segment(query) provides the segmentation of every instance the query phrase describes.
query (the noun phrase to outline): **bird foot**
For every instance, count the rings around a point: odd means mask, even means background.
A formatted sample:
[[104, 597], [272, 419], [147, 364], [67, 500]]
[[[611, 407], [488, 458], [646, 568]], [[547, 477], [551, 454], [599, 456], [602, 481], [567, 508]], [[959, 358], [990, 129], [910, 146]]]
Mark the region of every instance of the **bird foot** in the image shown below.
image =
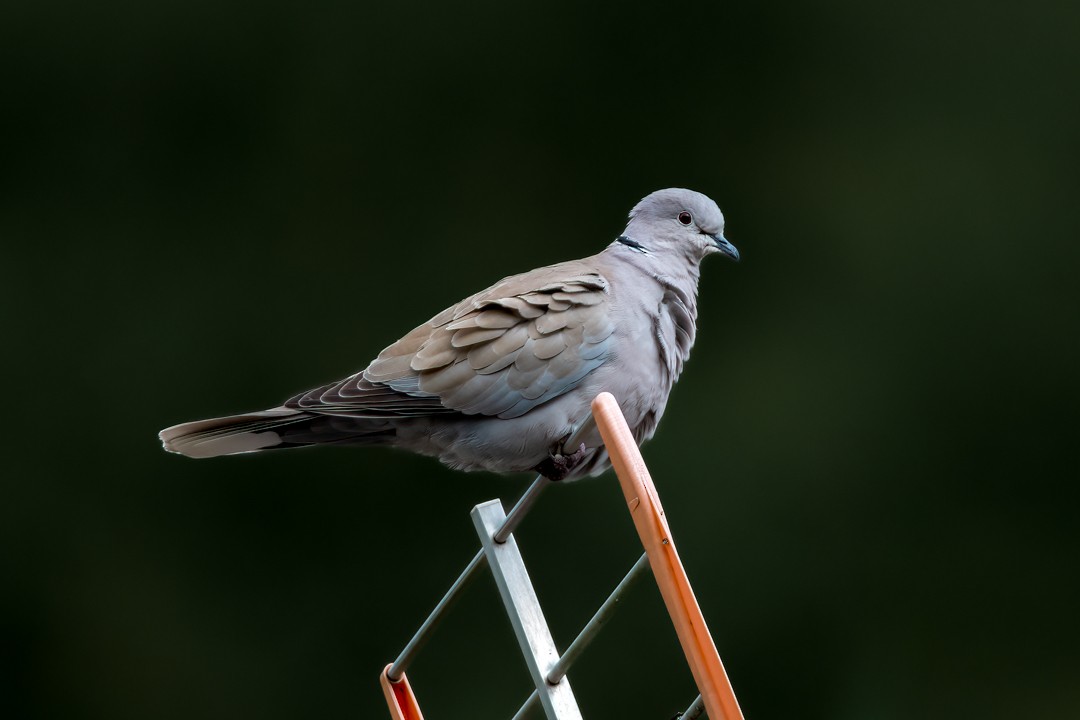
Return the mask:
[[534, 468], [537, 472], [553, 482], [561, 481], [566, 477], [583, 461], [586, 450], [585, 444], [581, 443], [578, 449], [573, 453], [568, 455], [560, 454], [552, 454]]

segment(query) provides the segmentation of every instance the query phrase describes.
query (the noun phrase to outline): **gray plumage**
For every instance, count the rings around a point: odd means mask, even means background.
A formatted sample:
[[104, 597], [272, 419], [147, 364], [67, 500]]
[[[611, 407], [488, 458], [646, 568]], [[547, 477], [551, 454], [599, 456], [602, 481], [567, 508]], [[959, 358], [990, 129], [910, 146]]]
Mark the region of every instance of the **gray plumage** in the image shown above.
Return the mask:
[[291, 398], [283, 406], [264, 411], [187, 423], [164, 429], [159, 436], [166, 450], [196, 458], [316, 444], [391, 445], [435, 457], [452, 468], [507, 473], [537, 470], [554, 479], [597, 474], [608, 467], [608, 458], [591, 417], [590, 402], [602, 390], [614, 394], [639, 444], [652, 436], [695, 340], [700, 260], [716, 251], [738, 260], [738, 251], [723, 237], [724, 215], [707, 196], [683, 189], [667, 189], [650, 194], [634, 207], [623, 235], [597, 255], [513, 275], [447, 309], [382, 351], [362, 372]]

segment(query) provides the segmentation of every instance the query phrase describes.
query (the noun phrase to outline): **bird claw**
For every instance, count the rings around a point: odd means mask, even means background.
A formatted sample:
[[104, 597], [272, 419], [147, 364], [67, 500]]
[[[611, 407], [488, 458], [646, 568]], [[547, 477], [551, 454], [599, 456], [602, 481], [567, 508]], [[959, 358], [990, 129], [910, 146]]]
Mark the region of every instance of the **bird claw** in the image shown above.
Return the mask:
[[586, 451], [586, 445], [582, 442], [574, 453], [567, 455], [553, 453], [533, 469], [551, 481], [556, 482], [563, 480], [583, 461]]

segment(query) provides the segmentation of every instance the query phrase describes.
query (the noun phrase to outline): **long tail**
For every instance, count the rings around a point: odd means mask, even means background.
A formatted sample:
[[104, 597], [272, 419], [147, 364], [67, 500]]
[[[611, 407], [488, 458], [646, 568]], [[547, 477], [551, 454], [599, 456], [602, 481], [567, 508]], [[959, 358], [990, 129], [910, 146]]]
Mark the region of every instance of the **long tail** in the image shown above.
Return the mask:
[[313, 414], [301, 410], [280, 407], [264, 411], [184, 423], [164, 429], [158, 434], [165, 450], [194, 458], [200, 458], [326, 443], [343, 443], [363, 445], [387, 444], [395, 434], [393, 427], [384, 421], [361, 420]]

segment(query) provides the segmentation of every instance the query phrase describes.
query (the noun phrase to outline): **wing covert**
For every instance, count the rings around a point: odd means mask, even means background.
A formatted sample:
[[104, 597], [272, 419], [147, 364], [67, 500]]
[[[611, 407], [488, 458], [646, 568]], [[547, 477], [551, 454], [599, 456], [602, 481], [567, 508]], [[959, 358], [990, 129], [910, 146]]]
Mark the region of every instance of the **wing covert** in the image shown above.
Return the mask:
[[614, 327], [608, 318], [606, 302], [609, 298], [607, 281], [595, 271], [568, 276], [558, 265], [506, 279], [495, 286], [444, 311], [382, 351], [364, 371], [339, 382], [316, 389], [290, 400], [287, 405], [320, 413], [380, 417], [457, 413], [515, 418], [571, 389], [606, 360]]

